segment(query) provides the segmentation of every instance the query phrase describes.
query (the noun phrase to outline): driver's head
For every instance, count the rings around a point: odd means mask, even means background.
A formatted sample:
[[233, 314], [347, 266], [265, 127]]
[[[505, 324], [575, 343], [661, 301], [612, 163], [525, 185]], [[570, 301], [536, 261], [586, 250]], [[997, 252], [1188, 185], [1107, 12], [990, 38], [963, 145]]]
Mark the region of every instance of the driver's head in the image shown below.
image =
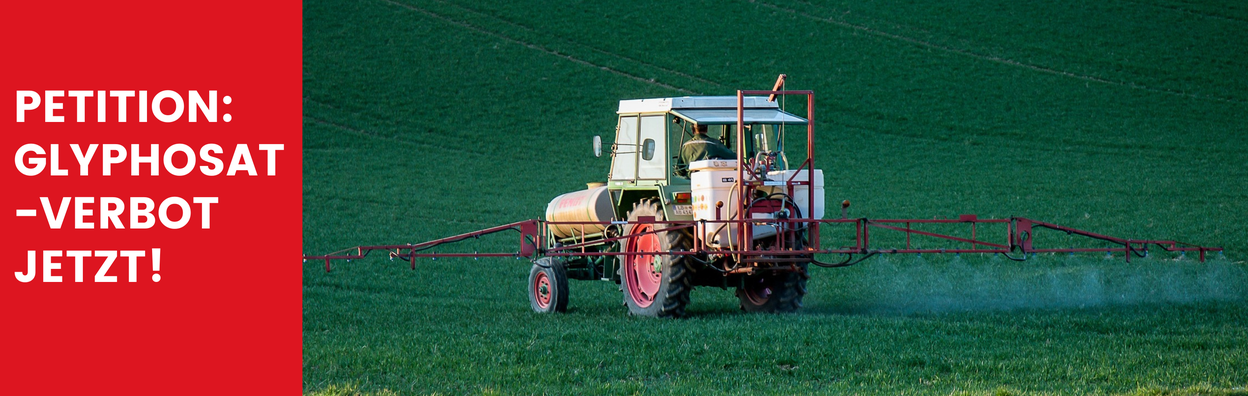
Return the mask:
[[694, 134], [697, 135], [705, 135], [707, 132], [707, 125], [697, 125], [694, 129]]

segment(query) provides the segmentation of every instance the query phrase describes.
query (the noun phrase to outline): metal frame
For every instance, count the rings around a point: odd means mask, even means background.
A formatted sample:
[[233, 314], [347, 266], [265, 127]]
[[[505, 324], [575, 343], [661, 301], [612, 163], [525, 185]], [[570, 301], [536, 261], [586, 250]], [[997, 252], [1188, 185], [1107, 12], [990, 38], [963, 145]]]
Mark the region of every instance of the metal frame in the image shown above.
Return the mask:
[[[814, 175], [814, 93], [810, 90], [793, 90], [789, 91], [769, 90], [737, 90], [737, 167], [738, 175], [736, 179], [737, 207], [735, 213], [740, 217], [745, 216], [745, 198], [751, 197], [756, 187], [764, 185], [761, 178], [745, 165], [744, 99], [745, 95], [767, 95], [772, 98], [778, 95], [805, 95], [807, 99], [807, 155], [805, 161], [795, 169], [794, 180], [804, 168], [807, 172], [807, 181], [793, 180], [784, 180], [788, 195], [792, 196], [795, 185], [808, 185], [807, 191], [809, 195], [808, 201], [813, 209], [815, 203], [814, 196], [815, 191], [813, 183]], [[750, 246], [753, 240], [753, 227], [744, 225], [738, 225], [737, 240], [737, 246]], [[810, 223], [811, 231], [815, 235], [813, 249], [819, 249], [819, 222]], [[745, 179], [746, 172], [750, 174], [750, 180]]]

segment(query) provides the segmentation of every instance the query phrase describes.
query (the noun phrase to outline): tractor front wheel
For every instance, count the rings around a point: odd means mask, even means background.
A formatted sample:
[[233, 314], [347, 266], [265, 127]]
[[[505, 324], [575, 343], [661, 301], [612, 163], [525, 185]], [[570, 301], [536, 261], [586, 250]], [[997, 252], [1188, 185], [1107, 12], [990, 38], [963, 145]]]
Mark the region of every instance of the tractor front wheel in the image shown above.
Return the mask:
[[565, 265], [561, 260], [545, 257], [537, 261], [531, 268], [528, 285], [528, 294], [532, 309], [536, 312], [543, 313], [565, 312], [568, 304], [568, 279]]
[[[677, 250], [688, 250], [690, 241], [687, 235], [680, 231], [655, 231], [669, 226], [662, 224], [628, 224], [624, 233], [629, 236], [622, 245], [624, 253], [629, 253], [622, 256], [621, 276], [623, 299], [631, 314], [656, 317], [683, 317], [690, 298], [691, 285], [690, 278], [691, 272], [684, 257], [665, 253]], [[663, 221], [664, 215], [655, 199], [646, 199], [635, 204], [633, 210], [629, 212], [628, 221], [634, 222], [643, 217], [652, 217], [657, 221]]]

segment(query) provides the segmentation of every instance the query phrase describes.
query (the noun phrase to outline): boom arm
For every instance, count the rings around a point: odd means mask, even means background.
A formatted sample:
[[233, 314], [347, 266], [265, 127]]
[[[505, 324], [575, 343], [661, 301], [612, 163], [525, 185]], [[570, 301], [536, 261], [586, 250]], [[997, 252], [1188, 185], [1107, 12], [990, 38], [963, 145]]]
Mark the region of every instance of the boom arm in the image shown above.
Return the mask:
[[[1200, 261], [1205, 261], [1207, 252], [1222, 252], [1224, 248], [1193, 245], [1177, 241], [1119, 238], [1020, 217], [1005, 219], [980, 219], [974, 215], [963, 215], [956, 219], [831, 219], [811, 220], [805, 219], [658, 221], [652, 218], [642, 218], [634, 222], [619, 221], [603, 222], [551, 222], [540, 220], [526, 220], [417, 244], [360, 246], [338, 251], [324, 255], [304, 256], [304, 260], [324, 260], [327, 273], [331, 268], [330, 261], [359, 259], [376, 250], [388, 250], [390, 257], [408, 261], [414, 269], [417, 257], [523, 257], [535, 260], [538, 256], [561, 257], [591, 257], [654, 254], [654, 252], [630, 252], [593, 250], [585, 247], [613, 243], [640, 235], [610, 237], [564, 246], [550, 246], [545, 242], [551, 240], [547, 225], [597, 225], [620, 226], [627, 224], [650, 224], [658, 226], [651, 233], [689, 229], [700, 231], [726, 223], [744, 227], [761, 223], [792, 229], [805, 225], [812, 234], [810, 247], [788, 250], [780, 239], [772, 250], [755, 250], [748, 248], [717, 248], [696, 242], [691, 250], [661, 252], [672, 255], [729, 255], [749, 257], [751, 261], [767, 260], [758, 257], [767, 257], [776, 262], [791, 262], [795, 259], [830, 266], [850, 265], [855, 255], [864, 256], [898, 253], [990, 253], [1003, 254], [1015, 260], [1025, 260], [1028, 253], [1065, 253], [1088, 252], [1123, 253], [1129, 263], [1132, 254], [1144, 258], [1151, 244], [1169, 252], [1198, 252]], [[520, 232], [519, 248], [511, 252], [426, 252], [435, 247], [508, 231]], [[1110, 243], [1111, 247], [1037, 247], [1034, 234], [1039, 228]], [[815, 224], [835, 225], [853, 225], [854, 245], [827, 249], [821, 246]], [[905, 246], [877, 246], [872, 244], [873, 230], [904, 233]], [[915, 226], [960, 225], [970, 226], [970, 238], [914, 228]], [[979, 240], [980, 225], [1006, 225], [1005, 241]], [[839, 254], [848, 256], [841, 264], [820, 263], [812, 257], [816, 254]], [[953, 244], [947, 247], [915, 247], [913, 238]], [[1010, 256], [1022, 252], [1022, 257]]]

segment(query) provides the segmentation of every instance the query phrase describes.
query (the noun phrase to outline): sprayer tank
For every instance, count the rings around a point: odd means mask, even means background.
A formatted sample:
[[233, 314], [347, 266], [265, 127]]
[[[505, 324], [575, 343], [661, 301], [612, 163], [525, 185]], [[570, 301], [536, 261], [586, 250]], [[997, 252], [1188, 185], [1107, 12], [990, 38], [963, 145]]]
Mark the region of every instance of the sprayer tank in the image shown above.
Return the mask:
[[[564, 194], [556, 197], [548, 205], [546, 211], [546, 220], [552, 222], [608, 222], [614, 220], [614, 211], [608, 189], [604, 186]], [[599, 233], [605, 229], [605, 225], [591, 224], [582, 225], [548, 224], [548, 228], [551, 234], [557, 238], [565, 238], [590, 234]]]

